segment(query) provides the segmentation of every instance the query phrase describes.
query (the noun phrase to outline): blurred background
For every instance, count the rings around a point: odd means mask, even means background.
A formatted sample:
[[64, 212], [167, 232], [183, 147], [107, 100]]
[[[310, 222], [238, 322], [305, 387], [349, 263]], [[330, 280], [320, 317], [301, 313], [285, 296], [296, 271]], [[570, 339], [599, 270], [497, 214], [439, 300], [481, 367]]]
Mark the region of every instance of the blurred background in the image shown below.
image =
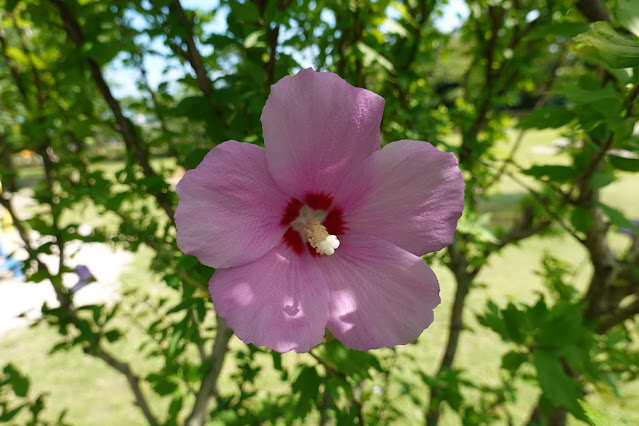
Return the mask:
[[[0, 423], [97, 425], [188, 424], [370, 424], [485, 425], [639, 424], [639, 229], [639, 106], [639, 2], [635, 0], [325, 0], [143, 0], [0, 0]], [[230, 138], [263, 146], [260, 115], [273, 83], [306, 67], [335, 72], [355, 86], [368, 88], [386, 98], [381, 144], [401, 139], [425, 140], [458, 156], [466, 181], [466, 207], [452, 246], [424, 257], [440, 279], [442, 303], [435, 311], [435, 322], [412, 345], [366, 352], [351, 351], [330, 337], [308, 354], [280, 353], [240, 342], [215, 313], [206, 286], [213, 271], [176, 248], [173, 215], [177, 202], [174, 185], [216, 145]]]

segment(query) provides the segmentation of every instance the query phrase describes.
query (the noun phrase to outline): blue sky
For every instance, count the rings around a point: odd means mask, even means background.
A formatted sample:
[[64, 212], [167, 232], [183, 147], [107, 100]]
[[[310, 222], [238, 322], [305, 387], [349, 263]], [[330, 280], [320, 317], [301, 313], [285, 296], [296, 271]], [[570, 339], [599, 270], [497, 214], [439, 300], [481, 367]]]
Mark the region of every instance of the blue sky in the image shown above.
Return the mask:
[[[157, 38], [151, 45], [152, 49], [167, 56], [155, 55], [146, 55], [144, 63], [151, 87], [155, 89], [163, 82], [170, 84], [181, 78], [189, 69], [183, 66], [175, 59], [167, 59], [171, 52]], [[122, 62], [122, 58], [117, 58], [114, 62], [107, 67], [105, 71], [106, 77], [116, 97], [134, 96], [138, 93], [136, 82], [139, 77], [138, 71], [127, 67]], [[436, 28], [443, 32], [449, 32], [460, 26], [468, 16], [469, 12], [468, 8], [463, 0], [449, 0], [447, 4], [442, 7], [442, 16], [435, 17], [433, 21]], [[213, 21], [205, 24], [204, 29], [205, 33], [216, 33], [220, 34], [226, 31], [226, 19], [228, 12], [227, 8], [222, 7], [217, 13]], [[205, 11], [210, 11], [217, 8], [220, 0], [182, 0], [183, 7], [190, 9], [199, 9]], [[297, 60], [304, 66], [312, 66], [312, 54], [306, 51], [304, 55], [297, 55]], [[144, 19], [138, 16], [130, 15], [131, 23], [134, 27], [143, 28], [145, 24]], [[212, 46], [200, 45], [200, 50], [204, 55], [211, 54]], [[330, 12], [322, 17], [328, 22], [334, 22], [334, 18]], [[150, 41], [147, 36], [138, 41], [146, 44]], [[388, 10], [390, 16], [393, 10]]]

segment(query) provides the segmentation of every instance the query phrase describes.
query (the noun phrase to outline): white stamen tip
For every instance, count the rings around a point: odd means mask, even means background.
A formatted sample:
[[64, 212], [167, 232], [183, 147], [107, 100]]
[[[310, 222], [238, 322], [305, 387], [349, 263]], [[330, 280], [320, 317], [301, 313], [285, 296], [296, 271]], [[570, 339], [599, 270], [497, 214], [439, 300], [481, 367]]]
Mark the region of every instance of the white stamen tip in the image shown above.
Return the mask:
[[335, 235], [330, 235], [318, 244], [317, 250], [322, 254], [328, 255], [332, 255], [339, 246], [340, 242]]

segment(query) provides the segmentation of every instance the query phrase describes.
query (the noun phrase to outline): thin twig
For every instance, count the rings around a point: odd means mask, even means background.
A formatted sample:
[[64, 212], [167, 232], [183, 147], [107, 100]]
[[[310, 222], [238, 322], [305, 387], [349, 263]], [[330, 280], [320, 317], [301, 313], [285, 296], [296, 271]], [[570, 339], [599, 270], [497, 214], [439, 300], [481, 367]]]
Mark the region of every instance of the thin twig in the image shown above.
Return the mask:
[[228, 342], [233, 333], [228, 327], [223, 318], [217, 315], [217, 329], [212, 351], [207, 361], [210, 364], [206, 373], [202, 380], [200, 388], [196, 395], [196, 399], [192, 410], [185, 422], [185, 426], [200, 426], [204, 425], [208, 422], [210, 415], [209, 407], [210, 399], [217, 394], [216, 385], [228, 347]]

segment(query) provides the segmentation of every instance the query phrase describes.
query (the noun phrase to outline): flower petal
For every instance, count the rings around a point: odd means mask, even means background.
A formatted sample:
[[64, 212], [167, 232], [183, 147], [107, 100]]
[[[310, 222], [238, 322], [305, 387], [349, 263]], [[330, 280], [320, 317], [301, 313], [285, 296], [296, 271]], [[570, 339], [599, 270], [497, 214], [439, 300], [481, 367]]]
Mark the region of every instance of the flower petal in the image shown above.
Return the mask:
[[344, 345], [352, 349], [365, 350], [410, 343], [420, 335], [433, 321], [433, 310], [440, 302], [438, 282], [436, 276], [424, 260], [398, 247], [392, 243], [373, 236], [346, 234], [340, 239], [340, 246], [333, 255], [320, 257], [319, 262], [330, 290], [330, 310], [328, 328]]
[[177, 244], [184, 253], [195, 255], [202, 263], [215, 268], [223, 268], [249, 263], [263, 256], [281, 242], [285, 228], [280, 222], [287, 203], [287, 198], [277, 188], [269, 174], [264, 150], [258, 146], [234, 141], [227, 141], [212, 149], [195, 169], [188, 171], [177, 186], [179, 201], [175, 217], [177, 228]]
[[452, 242], [457, 222], [462, 213], [464, 202], [464, 181], [455, 154], [440, 151], [426, 142], [404, 140], [391, 143], [365, 160], [346, 177], [335, 197], [335, 204], [342, 206], [347, 227], [354, 233], [374, 235], [394, 243], [417, 256], [442, 249]]
[[384, 103], [383, 98], [367, 90], [354, 87], [335, 74], [315, 71], [309, 68], [293, 76], [285, 77], [273, 86], [261, 116], [269, 169], [277, 185], [289, 195], [302, 199], [307, 192], [323, 192], [332, 193], [347, 172], [373, 152], [380, 149], [380, 126]]
[[279, 352], [293, 351], [306, 352], [322, 342], [328, 317], [328, 289], [316, 263], [307, 252], [299, 257], [282, 244], [260, 259], [247, 265], [226, 269], [217, 269], [210, 281], [209, 288], [217, 313], [222, 316], [238, 337], [245, 342], [268, 347]]

